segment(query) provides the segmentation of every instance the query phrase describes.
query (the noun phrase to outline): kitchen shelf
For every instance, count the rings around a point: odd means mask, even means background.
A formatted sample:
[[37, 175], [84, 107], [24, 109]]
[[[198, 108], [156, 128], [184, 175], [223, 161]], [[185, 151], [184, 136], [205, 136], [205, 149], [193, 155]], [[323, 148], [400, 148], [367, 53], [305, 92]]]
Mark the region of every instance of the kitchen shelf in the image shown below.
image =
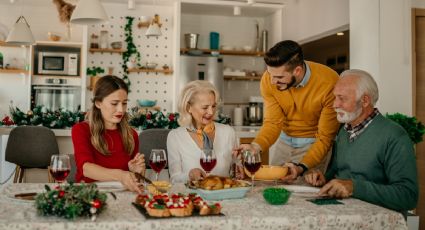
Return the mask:
[[224, 78], [226, 80], [232, 80], [249, 81], [259, 81], [261, 80], [261, 76], [235, 76], [225, 75]]
[[[245, 51], [227, 50], [220, 50], [202, 49], [197, 49], [203, 52], [205, 54], [211, 54], [211, 52], [217, 51], [221, 54], [219, 55], [227, 55], [244, 56], [253, 56], [260, 57], [264, 56], [264, 52], [249, 51]], [[188, 53], [191, 49], [185, 48], [181, 48], [180, 51], [183, 55], [184, 54]]]
[[151, 73], [149, 72], [158, 73], [171, 74], [174, 72], [170, 69], [150, 69], [142, 68], [136, 69], [138, 68], [132, 68], [134, 69], [129, 69], [128, 72], [135, 72], [139, 73], [142, 72]]
[[28, 74], [29, 72], [29, 71], [22, 69], [0, 69], [0, 73], [8, 73], [12, 74], [19, 73]]
[[104, 53], [102, 52], [117, 53], [121, 53], [125, 52], [124, 50], [120, 49], [105, 49], [95, 48], [91, 48], [90, 47], [89, 52], [93, 53], [96, 52], [100, 52]]
[[25, 46], [23, 47], [27, 47], [30, 45], [21, 45], [9, 44], [4, 41], [0, 41], [0, 46], [7, 47], [21, 47]]

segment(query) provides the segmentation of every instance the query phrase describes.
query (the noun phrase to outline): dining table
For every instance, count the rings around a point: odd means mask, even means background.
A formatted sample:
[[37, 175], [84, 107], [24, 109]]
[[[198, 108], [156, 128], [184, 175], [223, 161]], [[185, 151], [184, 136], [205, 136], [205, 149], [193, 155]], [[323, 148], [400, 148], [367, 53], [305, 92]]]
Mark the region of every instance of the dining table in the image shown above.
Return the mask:
[[[112, 195], [108, 195], [106, 209], [98, 215], [95, 221], [87, 217], [80, 217], [73, 219], [66, 219], [54, 216], [42, 216], [38, 214], [33, 200], [23, 200], [15, 198], [14, 194], [33, 192], [39, 193], [44, 191], [45, 183], [23, 183], [2, 185], [0, 195], [0, 229], [20, 229], [24, 230], [33, 229], [73, 229], [77, 230], [92, 229], [100, 229], [104, 230], [115, 229], [222, 229], [241, 229], [245, 230], [254, 229], [367, 229], [408, 229], [403, 215], [398, 212], [391, 210], [353, 198], [338, 200], [340, 204], [319, 205], [309, 201], [311, 194], [293, 192], [285, 205], [272, 205], [266, 202], [263, 196], [263, 189], [270, 187], [282, 187], [271, 183], [256, 183], [255, 187], [248, 192], [244, 198], [217, 201], [222, 205], [221, 216], [205, 216], [179, 217], [155, 219], [147, 218], [131, 203], [135, 201], [137, 194], [122, 189], [112, 190], [117, 198], [115, 200]], [[171, 187], [171, 192], [190, 192], [183, 184], [176, 184]]]

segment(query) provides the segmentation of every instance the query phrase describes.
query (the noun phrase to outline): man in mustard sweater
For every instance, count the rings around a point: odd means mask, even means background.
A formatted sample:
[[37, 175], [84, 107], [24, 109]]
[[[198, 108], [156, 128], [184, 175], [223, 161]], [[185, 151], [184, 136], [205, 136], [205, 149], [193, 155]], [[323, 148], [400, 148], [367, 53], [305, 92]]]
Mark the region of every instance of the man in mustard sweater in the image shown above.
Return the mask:
[[334, 152], [329, 170], [324, 174], [315, 171], [305, 176], [306, 181], [315, 186], [323, 186], [318, 195], [326, 195], [339, 198], [353, 197], [394, 210], [403, 211], [415, 208], [418, 200], [418, 188], [416, 162], [414, 153], [413, 144], [405, 130], [397, 124], [381, 115], [375, 106], [379, 95], [376, 83], [367, 72], [359, 70], [348, 70], [341, 73], [341, 78], [335, 87], [334, 93], [336, 97], [334, 104], [338, 120], [345, 125], [339, 130], [334, 148]]
[[267, 149], [276, 142], [276, 149], [270, 154], [270, 164], [277, 165], [285, 164], [290, 167], [290, 174], [283, 179], [289, 182], [295, 179], [309, 169], [319, 165], [327, 156], [339, 126], [336, 118], [336, 114], [332, 107], [334, 99], [332, 92], [338, 78], [338, 74], [327, 66], [312, 62], [304, 61], [302, 48], [294, 41], [287, 40], [278, 43], [267, 52], [264, 59], [268, 68], [261, 78], [261, 92], [264, 99], [264, 118], [262, 127], [254, 140], [251, 144], [244, 144], [235, 150], [249, 149], [256, 152], [260, 152]]

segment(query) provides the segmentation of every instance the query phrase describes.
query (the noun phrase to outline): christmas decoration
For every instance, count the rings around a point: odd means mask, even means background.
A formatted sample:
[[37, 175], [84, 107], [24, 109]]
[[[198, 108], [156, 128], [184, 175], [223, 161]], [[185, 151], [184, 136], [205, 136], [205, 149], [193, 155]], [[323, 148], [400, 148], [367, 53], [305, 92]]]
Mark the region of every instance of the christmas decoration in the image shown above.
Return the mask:
[[[107, 206], [106, 202], [107, 198], [107, 194], [103, 192], [99, 192], [95, 183], [87, 184], [83, 183], [76, 185], [72, 183], [58, 186], [52, 189], [47, 185], [45, 185], [45, 192], [37, 195], [35, 199], [35, 205], [39, 214], [45, 216], [56, 216], [63, 217], [67, 219], [73, 219], [80, 216], [87, 217], [91, 217], [92, 221], [96, 219], [96, 215], [100, 214]], [[115, 200], [116, 198], [115, 194], [111, 193], [111, 194]]]
[[130, 120], [129, 122], [131, 126], [137, 127], [140, 129], [162, 128], [170, 129], [174, 129], [178, 127], [179, 127], [177, 121], [179, 114], [177, 113], [168, 113], [165, 115], [161, 112], [160, 111], [151, 113], [150, 111], [146, 113], [135, 113], [131, 115], [130, 116]]
[[425, 133], [425, 126], [419, 121], [414, 117], [407, 116], [403, 114], [399, 113], [395, 113], [393, 114], [386, 114], [385, 117], [392, 120], [397, 123], [405, 129], [413, 143], [416, 144], [423, 141], [423, 136]]
[[9, 126], [14, 125], [14, 123], [12, 119], [8, 116], [6, 116], [1, 120], [0, 125], [0, 126], [5, 125], [5, 126]]
[[[50, 128], [58, 129], [62, 129], [68, 127], [72, 127], [74, 124], [84, 120], [85, 113], [79, 111], [73, 112], [61, 109], [54, 111], [49, 110], [42, 106], [37, 106], [32, 110], [31, 110], [26, 113], [22, 112], [19, 108], [10, 107], [10, 113], [12, 117], [12, 123], [9, 122], [6, 124], [6, 122], [2, 121], [3, 125], [9, 125], [13, 125], [13, 123], [19, 126], [24, 125], [41, 125]], [[3, 120], [7, 119], [9, 117], [5, 117]]]
[[[134, 17], [127, 16], [126, 18], [127, 22], [124, 29], [125, 33], [125, 40], [127, 44], [127, 49], [126, 51], [122, 53], [122, 66], [124, 74], [123, 75], [123, 79], [128, 86], [129, 90], [130, 90], [131, 83], [128, 77], [129, 72], [128, 71], [127, 62], [129, 62], [132, 55], [136, 55], [137, 61], [140, 62], [140, 54], [136, 46], [133, 41], [133, 36], [132, 29], [134, 18]], [[140, 65], [139, 62], [138, 65]]]

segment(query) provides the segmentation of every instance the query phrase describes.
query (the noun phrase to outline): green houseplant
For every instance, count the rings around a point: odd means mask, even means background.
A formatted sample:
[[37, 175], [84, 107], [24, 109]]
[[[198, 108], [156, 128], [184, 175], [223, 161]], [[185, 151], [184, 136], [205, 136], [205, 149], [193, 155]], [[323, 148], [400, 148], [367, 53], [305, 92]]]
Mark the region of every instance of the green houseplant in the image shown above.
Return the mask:
[[400, 113], [388, 114], [387, 112], [386, 116], [385, 114], [386, 118], [390, 119], [397, 123], [405, 129], [414, 144], [416, 144], [422, 141], [423, 141], [423, 136], [425, 133], [425, 127], [421, 122], [416, 119], [416, 117], [411, 117]]
[[104, 73], [105, 71], [102, 67], [98, 67], [94, 66], [92, 67], [88, 67], [87, 70], [87, 76], [88, 74], [91, 78], [90, 79], [90, 89], [94, 89], [96, 83], [100, 78], [99, 74]]

